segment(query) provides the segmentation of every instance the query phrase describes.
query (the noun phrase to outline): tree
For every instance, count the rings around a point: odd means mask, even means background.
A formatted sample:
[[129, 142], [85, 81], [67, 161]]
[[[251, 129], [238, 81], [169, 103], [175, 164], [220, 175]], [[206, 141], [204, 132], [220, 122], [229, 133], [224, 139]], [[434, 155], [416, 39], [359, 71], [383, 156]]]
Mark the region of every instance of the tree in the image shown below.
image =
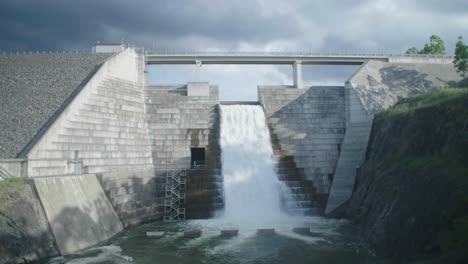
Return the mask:
[[422, 50], [418, 50], [418, 49], [414, 47], [407, 50], [405, 54], [445, 54], [445, 44], [444, 42], [440, 37], [436, 35], [432, 35], [430, 38], [430, 42], [425, 44], [424, 48]]
[[411, 55], [415, 54], [419, 54], [419, 50], [415, 47], [413, 47], [409, 49], [406, 51], [406, 54], [413, 54]]
[[464, 80], [468, 71], [468, 45], [464, 44], [462, 36], [459, 36], [456, 44], [454, 61], [453, 62], [456, 69]]

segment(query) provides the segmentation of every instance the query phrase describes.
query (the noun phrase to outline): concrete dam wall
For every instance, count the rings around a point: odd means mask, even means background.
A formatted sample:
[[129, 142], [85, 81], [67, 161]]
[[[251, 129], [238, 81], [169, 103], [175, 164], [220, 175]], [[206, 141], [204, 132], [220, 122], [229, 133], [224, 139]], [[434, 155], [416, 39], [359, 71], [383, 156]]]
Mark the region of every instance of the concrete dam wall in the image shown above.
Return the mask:
[[[219, 96], [218, 87], [204, 84], [200, 94], [200, 86], [193, 87], [190, 83], [186, 85], [164, 86], [147, 86], [145, 90], [145, 100], [148, 126], [155, 170], [160, 173], [177, 168], [188, 169], [187, 183], [186, 216], [192, 218], [209, 218], [215, 210], [223, 206], [222, 191], [220, 187], [222, 180], [220, 169], [219, 130]], [[201, 159], [197, 160], [196, 152], [201, 152]]]
[[[163, 218], [165, 206], [166, 173], [175, 169], [187, 169], [186, 218], [208, 218], [224, 206], [223, 179], [221, 168], [219, 97], [218, 87], [202, 83], [190, 83], [186, 85], [144, 85], [144, 58], [132, 50], [128, 49], [110, 57], [80, 86], [68, 98], [32, 142], [25, 152], [22, 161], [27, 169], [27, 176], [33, 178], [41, 201], [61, 253], [68, 254], [108, 239], [126, 227]], [[363, 162], [374, 114], [390, 107], [399, 99], [453, 85], [459, 80], [451, 64], [414, 64], [377, 62], [373, 61], [365, 64], [342, 86], [325, 87], [321, 86], [300, 89], [284, 86], [258, 86], [258, 97], [264, 111], [271, 138], [274, 157], [278, 160], [277, 174], [281, 181], [302, 191], [295, 196], [305, 197], [303, 202], [309, 204], [308, 215], [324, 212], [332, 216], [345, 207], [352, 193], [356, 172]], [[78, 216], [72, 220], [66, 216], [73, 214]]]
[[143, 66], [141, 57], [131, 49], [115, 55], [105, 62], [59, 115], [46, 131], [37, 141], [28, 153], [28, 177], [90, 173], [128, 170], [137, 170], [153, 168], [149, 138], [145, 120], [143, 89], [143, 82], [140, 72]]

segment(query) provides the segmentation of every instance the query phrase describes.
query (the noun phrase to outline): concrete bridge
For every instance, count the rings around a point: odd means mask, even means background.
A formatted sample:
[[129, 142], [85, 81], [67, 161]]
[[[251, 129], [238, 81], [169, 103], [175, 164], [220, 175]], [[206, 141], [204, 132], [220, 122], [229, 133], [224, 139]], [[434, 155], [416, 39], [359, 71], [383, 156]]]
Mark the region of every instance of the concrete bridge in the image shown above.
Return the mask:
[[172, 65], [176, 64], [194, 64], [196, 67], [196, 81], [200, 81], [200, 72], [202, 64], [212, 65], [217, 64], [264, 65], [292, 65], [294, 85], [297, 88], [303, 88], [302, 77], [302, 65], [361, 65], [369, 61], [415, 63], [438, 63], [445, 64], [450, 63], [454, 59], [450, 56], [440, 55], [403, 55], [368, 53], [305, 53], [283, 52], [238, 52], [234, 53], [218, 52], [194, 52], [186, 53], [177, 52], [173, 53], [146, 53], [145, 60], [148, 65], [160, 64], [168, 64]]

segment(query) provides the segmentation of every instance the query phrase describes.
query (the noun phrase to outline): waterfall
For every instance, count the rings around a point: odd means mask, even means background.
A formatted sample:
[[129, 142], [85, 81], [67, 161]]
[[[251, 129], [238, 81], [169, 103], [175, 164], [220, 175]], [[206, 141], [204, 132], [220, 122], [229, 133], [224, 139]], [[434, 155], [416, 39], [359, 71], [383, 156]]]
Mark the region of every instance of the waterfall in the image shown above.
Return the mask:
[[258, 226], [273, 225], [282, 219], [287, 218], [281, 209], [281, 195], [287, 189], [278, 178], [275, 171], [275, 161], [271, 144], [270, 137], [263, 110], [260, 106], [250, 105], [227, 105], [221, 107], [221, 129], [222, 171], [224, 179], [224, 188], [225, 206], [223, 214], [224, 220], [238, 227], [247, 226], [251, 227]]

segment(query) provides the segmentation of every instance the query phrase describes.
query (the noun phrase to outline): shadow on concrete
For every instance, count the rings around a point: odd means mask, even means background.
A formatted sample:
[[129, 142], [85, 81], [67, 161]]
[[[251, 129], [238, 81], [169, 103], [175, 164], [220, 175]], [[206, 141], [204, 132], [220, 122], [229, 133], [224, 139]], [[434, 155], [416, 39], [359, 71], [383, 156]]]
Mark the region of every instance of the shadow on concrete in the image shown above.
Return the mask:
[[[269, 91], [267, 86], [263, 92], [270, 95], [274, 99], [267, 99], [265, 109], [271, 136], [273, 149], [279, 160], [279, 176], [286, 181], [302, 181], [302, 185], [308, 189], [315, 207], [324, 208], [328, 194], [328, 185], [337, 163], [341, 144], [344, 138], [345, 126], [344, 87], [313, 87], [302, 90], [284, 88], [280, 90], [287, 90], [287, 94], [297, 91], [298, 96], [289, 102], [281, 103], [288, 99], [282, 98], [282, 92]], [[276, 104], [280, 105], [276, 108], [271, 108]]]
[[114, 221], [109, 219], [109, 215], [115, 214], [101, 199], [93, 200], [94, 205], [91, 207], [85, 207], [83, 210], [78, 207], [64, 207], [57, 216], [50, 221], [51, 226], [59, 248], [62, 254], [68, 254], [88, 248], [104, 242], [116, 235], [121, 230], [118, 224]]

